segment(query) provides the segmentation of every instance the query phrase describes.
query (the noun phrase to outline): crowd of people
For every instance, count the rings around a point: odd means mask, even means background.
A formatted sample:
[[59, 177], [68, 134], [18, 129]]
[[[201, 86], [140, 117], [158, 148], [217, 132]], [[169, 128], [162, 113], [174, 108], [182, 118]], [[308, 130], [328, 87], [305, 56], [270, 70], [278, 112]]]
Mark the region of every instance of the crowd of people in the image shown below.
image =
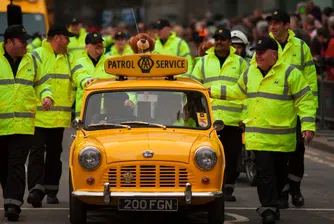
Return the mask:
[[[138, 24], [138, 31], [149, 34], [155, 41], [155, 53], [168, 54], [187, 58], [188, 62], [187, 76], [202, 83], [209, 90], [214, 119], [224, 121], [226, 127], [218, 133], [224, 148], [226, 163], [223, 191], [226, 201], [237, 201], [234, 194], [237, 162], [242, 146], [241, 131], [238, 122], [243, 121], [246, 126], [246, 149], [255, 151], [258, 176], [257, 186], [261, 207], [257, 210], [263, 219], [263, 223], [273, 223], [280, 218], [279, 209], [289, 208], [289, 195], [294, 206], [301, 207], [305, 202], [301, 190], [301, 183], [304, 172], [304, 142], [312, 141], [315, 131], [315, 119], [318, 102], [318, 92], [317, 77], [321, 69], [327, 70], [327, 80], [333, 80], [334, 14], [333, 8], [326, 8], [322, 11], [310, 1], [304, 6], [298, 5], [296, 12], [290, 14], [278, 8], [266, 16], [258, 9], [251, 16], [240, 19], [213, 21], [209, 18], [191, 21], [188, 27], [178, 25], [166, 19], [160, 19], [151, 24]], [[0, 101], [8, 106], [0, 108], [1, 182], [3, 191], [5, 214], [9, 221], [15, 221], [19, 218], [20, 208], [24, 201], [25, 177], [24, 165], [29, 153], [28, 178], [28, 203], [37, 208], [42, 206], [42, 200], [46, 195], [48, 204], [60, 203], [57, 197], [62, 169], [61, 155], [64, 130], [70, 126], [74, 104], [76, 116], [80, 115], [82, 98], [84, 88], [96, 79], [111, 77], [104, 72], [104, 62], [106, 58], [133, 53], [127, 41], [137, 31], [123, 25], [112, 26], [100, 31], [88, 32], [80, 20], [74, 17], [67, 28], [64, 24], [54, 24], [49, 28], [46, 39], [40, 40], [36, 36], [27, 48], [27, 41], [31, 38], [22, 25], [14, 25], [7, 28], [4, 34], [4, 41], [1, 45], [1, 55], [2, 73], [8, 76], [0, 80]], [[128, 103], [132, 106], [136, 101], [129, 96]]]

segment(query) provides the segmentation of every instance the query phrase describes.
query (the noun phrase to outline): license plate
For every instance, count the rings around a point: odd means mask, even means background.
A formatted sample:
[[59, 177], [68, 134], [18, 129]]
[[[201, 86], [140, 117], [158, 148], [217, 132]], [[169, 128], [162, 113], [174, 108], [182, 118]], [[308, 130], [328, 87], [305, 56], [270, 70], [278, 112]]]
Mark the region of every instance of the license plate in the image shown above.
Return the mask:
[[135, 211], [177, 211], [178, 209], [178, 200], [176, 199], [148, 199], [134, 198], [130, 199], [126, 198], [119, 198], [118, 203], [118, 209], [120, 210]]

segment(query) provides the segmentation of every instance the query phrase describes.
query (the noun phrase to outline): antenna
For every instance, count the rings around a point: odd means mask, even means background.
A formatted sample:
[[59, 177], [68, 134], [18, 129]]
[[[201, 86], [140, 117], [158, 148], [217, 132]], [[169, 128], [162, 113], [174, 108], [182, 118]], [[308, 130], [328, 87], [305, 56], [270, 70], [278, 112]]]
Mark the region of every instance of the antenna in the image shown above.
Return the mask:
[[136, 26], [137, 34], [139, 34], [139, 31], [136, 19], [135, 14], [133, 8], [131, 8], [132, 10], [132, 12], [134, 20]]

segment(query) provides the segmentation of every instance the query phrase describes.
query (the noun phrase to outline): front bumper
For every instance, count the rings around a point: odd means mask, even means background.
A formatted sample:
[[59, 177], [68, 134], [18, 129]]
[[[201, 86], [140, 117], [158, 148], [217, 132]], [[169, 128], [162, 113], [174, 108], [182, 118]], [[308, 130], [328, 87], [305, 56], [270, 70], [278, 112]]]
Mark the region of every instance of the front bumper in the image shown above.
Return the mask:
[[72, 191], [72, 195], [76, 197], [103, 197], [104, 203], [107, 205], [111, 203], [111, 198], [114, 197], [168, 197], [173, 197], [184, 198], [186, 203], [190, 204], [193, 197], [202, 198], [218, 198], [223, 197], [223, 195], [222, 191], [212, 192], [192, 192], [191, 184], [189, 183], [186, 184], [184, 192], [112, 192], [111, 193], [109, 184], [108, 182], [104, 184], [104, 191], [102, 192], [77, 191]]

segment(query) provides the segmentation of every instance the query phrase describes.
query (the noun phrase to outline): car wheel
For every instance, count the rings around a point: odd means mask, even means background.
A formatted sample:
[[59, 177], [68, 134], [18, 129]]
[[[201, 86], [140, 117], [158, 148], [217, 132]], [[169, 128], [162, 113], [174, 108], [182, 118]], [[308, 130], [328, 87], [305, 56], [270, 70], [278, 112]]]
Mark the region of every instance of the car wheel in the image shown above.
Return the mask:
[[87, 216], [86, 205], [81, 200], [76, 197], [75, 198], [72, 194], [73, 189], [71, 175], [70, 173], [69, 178], [69, 189], [70, 209], [70, 223], [73, 224], [85, 224], [87, 221]]
[[213, 201], [208, 208], [208, 224], [223, 224], [225, 219], [224, 214], [225, 207], [224, 206], [224, 198], [222, 197], [223, 198], [218, 198]]
[[246, 174], [248, 181], [251, 186], [256, 186], [257, 184], [257, 175], [256, 168], [255, 157], [254, 152], [250, 151], [248, 152], [249, 156], [247, 160], [245, 162], [245, 166]]

